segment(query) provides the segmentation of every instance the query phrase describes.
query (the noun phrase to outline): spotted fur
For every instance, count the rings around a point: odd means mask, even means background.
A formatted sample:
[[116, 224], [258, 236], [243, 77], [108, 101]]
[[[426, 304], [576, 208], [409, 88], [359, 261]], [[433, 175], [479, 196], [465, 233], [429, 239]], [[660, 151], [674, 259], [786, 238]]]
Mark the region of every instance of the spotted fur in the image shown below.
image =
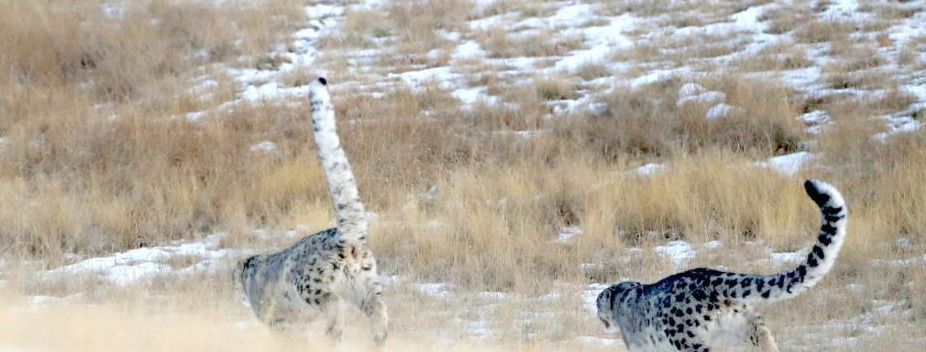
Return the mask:
[[360, 201], [354, 177], [336, 132], [334, 111], [324, 77], [309, 85], [309, 99], [312, 111], [312, 124], [319, 156], [334, 204], [337, 226], [305, 237], [283, 251], [273, 254], [252, 256], [239, 262], [233, 275], [235, 288], [240, 291], [259, 319], [274, 328], [286, 328], [322, 317], [327, 318], [327, 334], [337, 342], [341, 339], [341, 307], [345, 302], [353, 305], [370, 317], [375, 341], [379, 345], [385, 344], [388, 317], [381, 293], [382, 287], [377, 274], [376, 261], [367, 243], [368, 227], [364, 206]]
[[823, 220], [817, 241], [804, 262], [795, 268], [775, 275], [752, 275], [731, 273], [702, 268], [690, 270], [667, 277], [654, 284], [643, 284], [636, 282], [623, 282], [607, 288], [597, 298], [598, 316], [608, 330], [619, 327], [629, 352], [666, 351], [706, 352], [720, 348], [745, 345], [754, 350], [778, 351], [773, 337], [760, 316], [751, 307], [751, 303], [776, 301], [793, 297], [815, 285], [831, 268], [845, 239], [847, 220], [847, 209], [842, 196], [833, 186], [820, 181], [808, 180], [804, 184], [807, 194], [821, 209]]

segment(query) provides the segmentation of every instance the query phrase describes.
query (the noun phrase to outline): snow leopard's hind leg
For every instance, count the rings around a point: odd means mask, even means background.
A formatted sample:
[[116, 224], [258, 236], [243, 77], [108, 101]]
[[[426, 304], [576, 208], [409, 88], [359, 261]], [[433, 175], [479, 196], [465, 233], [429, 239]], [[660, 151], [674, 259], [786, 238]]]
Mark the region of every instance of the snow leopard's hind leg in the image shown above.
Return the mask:
[[747, 335], [753, 351], [770, 352], [779, 352], [775, 340], [770, 331], [765, 324], [764, 318], [758, 314], [750, 310], [747, 313]]
[[387, 308], [382, 298], [381, 288], [377, 287], [372, 293], [361, 302], [361, 309], [370, 319], [371, 329], [374, 336], [374, 341], [378, 347], [383, 347], [387, 338], [388, 332], [388, 315]]

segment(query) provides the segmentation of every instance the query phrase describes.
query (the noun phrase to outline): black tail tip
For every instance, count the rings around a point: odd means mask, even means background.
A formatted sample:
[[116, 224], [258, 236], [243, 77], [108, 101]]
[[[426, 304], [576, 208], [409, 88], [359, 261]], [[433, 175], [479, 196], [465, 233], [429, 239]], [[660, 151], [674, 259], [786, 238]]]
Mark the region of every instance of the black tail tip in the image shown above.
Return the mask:
[[323, 77], [319, 77], [318, 80], [322, 85], [327, 85], [327, 80]]
[[823, 206], [831, 199], [830, 195], [824, 192], [818, 184], [819, 181], [813, 180], [806, 180], [804, 183], [804, 187], [806, 192], [811, 199], [819, 206]]

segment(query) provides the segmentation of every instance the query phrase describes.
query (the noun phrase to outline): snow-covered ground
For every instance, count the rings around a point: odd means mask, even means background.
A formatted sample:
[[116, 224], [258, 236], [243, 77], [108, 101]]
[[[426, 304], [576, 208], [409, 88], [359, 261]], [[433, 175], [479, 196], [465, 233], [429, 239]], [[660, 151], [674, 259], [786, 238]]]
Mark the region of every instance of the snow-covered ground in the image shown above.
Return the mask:
[[[696, 10], [675, 3], [665, 6], [668, 13], [660, 15], [633, 10], [619, 11], [605, 3], [587, 3], [580, 1], [547, 2], [538, 6], [540, 15], [530, 17], [519, 10], [488, 14], [486, 10], [501, 6], [494, 0], [474, 1], [466, 26], [438, 31], [444, 45], [416, 54], [396, 53], [394, 37], [369, 38], [378, 48], [346, 46], [327, 51], [319, 47], [319, 38], [340, 34], [347, 16], [361, 11], [389, 12], [390, 2], [377, 0], [348, 3], [316, 4], [305, 7], [309, 22], [292, 34], [290, 43], [281, 43], [271, 55], [282, 63], [270, 68], [229, 68], [223, 71], [239, 84], [237, 97], [214, 108], [229, 109], [238, 104], [255, 104], [273, 101], [291, 104], [306, 93], [306, 86], [286, 84], [286, 77], [295, 73], [334, 75], [341, 80], [331, 80], [333, 90], [378, 97], [397, 89], [421, 90], [435, 86], [459, 100], [464, 111], [480, 104], [518, 108], [517, 102], [508, 101], [478, 77], [494, 74], [505, 87], [523, 88], [546, 76], [563, 79], [581, 87], [575, 96], [548, 101], [549, 114], [546, 118], [580, 112], [599, 112], [603, 97], [622, 86], [638, 89], [672, 80], [683, 82], [678, 92], [677, 107], [694, 104], [706, 107], [705, 119], [750, 118], [748, 109], [730, 103], [726, 93], [706, 88], [701, 82], [722, 72], [736, 72], [739, 62], [754, 60], [779, 46], [790, 46], [798, 54], [778, 53], [777, 60], [786, 60], [795, 55], [806, 56], [807, 66], [789, 69], [743, 70], [743, 77], [762, 77], [786, 84], [802, 96], [818, 100], [849, 96], [862, 101], [882, 99], [889, 90], [880, 85], [834, 87], [823, 67], [835, 66], [858, 58], [840, 56], [833, 44], [802, 41], [797, 30], [773, 31], [771, 15], [788, 9], [790, 1], [757, 4], [730, 10], [723, 3], [703, 2], [722, 10], [698, 15]], [[849, 72], [852, 77], [895, 69], [890, 78], [899, 92], [913, 101], [896, 111], [884, 111], [872, 118], [884, 120], [884, 129], [871, 137], [885, 142], [894, 134], [920, 131], [926, 104], [926, 77], [919, 71], [904, 68], [897, 57], [913, 48], [923, 49], [926, 32], [924, 11], [895, 21], [882, 32], [858, 30], [848, 37], [865, 43], [881, 33], [891, 40], [875, 50], [881, 65]], [[551, 43], [581, 39], [576, 48], [556, 55], [499, 57], [479, 34], [501, 28], [511, 40], [529, 38], [549, 33]], [[821, 2], [812, 20], [869, 23], [877, 19], [875, 10], [852, 1]], [[811, 164], [817, 156], [801, 150], [789, 156], [756, 161], [755, 166], [774, 168], [787, 175], [795, 175], [802, 165]], [[806, 125], [808, 134], [815, 135], [837, 122], [828, 111], [817, 109], [792, 117]], [[589, 65], [601, 66], [606, 71], [602, 77], [582, 79], [576, 76]], [[697, 51], [721, 45], [731, 47], [728, 54], [703, 58]], [[618, 59], [642, 47], [666, 47], [649, 55], [626, 60]], [[415, 64], [389, 67], [387, 57], [402, 55]], [[655, 162], [636, 171], [644, 176], [664, 169]], [[699, 24], [678, 25], [673, 16], [694, 16]], [[254, 151], [272, 152], [275, 146], [269, 141], [252, 146]], [[188, 120], [199, 121], [210, 114], [208, 110], [187, 113]], [[190, 89], [196, 90], [216, 81], [202, 76]], [[926, 61], [926, 50], [914, 51], [919, 61]], [[518, 131], [519, 135], [530, 137], [534, 131]], [[733, 40], [718, 41], [714, 38], [734, 36]], [[917, 9], [913, 2], [899, 7]]]
[[[75, 263], [50, 270], [44, 273], [44, 278], [51, 279], [82, 277], [92, 278], [99, 277], [121, 286], [133, 284], [159, 276], [175, 274], [186, 274], [198, 272], [214, 272], [224, 259], [240, 255], [241, 251], [229, 249], [219, 249], [218, 247], [222, 234], [215, 234], [207, 237], [201, 241], [187, 243], [179, 242], [172, 245], [140, 248], [104, 257], [98, 257], [82, 260]], [[192, 264], [175, 269], [169, 265], [170, 260], [190, 260]]]
[[[304, 8], [310, 21], [292, 35], [290, 43], [282, 43], [271, 55], [282, 58], [280, 66], [269, 68], [228, 68], [222, 72], [232, 76], [239, 86], [235, 98], [212, 109], [231, 109], [240, 104], [290, 102], [306, 95], [306, 86], [285, 84], [285, 76], [303, 70], [321, 75], [335, 74], [348, 80], [332, 82], [333, 90], [369, 94], [375, 97], [397, 88], [419, 91], [432, 84], [447, 91], [467, 110], [479, 104], [500, 105], [510, 104], [478, 80], [467, 79], [482, 64], [498, 70], [495, 74], [513, 86], [532, 85], [538, 76], [574, 76], [588, 65], [604, 65], [608, 75], [579, 82], [582, 87], [576, 97], [548, 101], [549, 118], [596, 110], [605, 94], [616, 88], [638, 89], [672, 80], [684, 81], [677, 93], [676, 107], [697, 104], [707, 107], [704, 119], [748, 118], [748, 110], [731, 104], [726, 93], [706, 88], [701, 80], [732, 62], [752, 57], [772, 45], [795, 42], [794, 32], [771, 33], [764, 15], [785, 6], [776, 2], [746, 7], [722, 18], [702, 18], [701, 25], [673, 26], [667, 17], [627, 11], [615, 14], [606, 3], [589, 4], [577, 1], [547, 2], [535, 18], [518, 12], [483, 15], [482, 11], [496, 2], [488, 0], [477, 1], [465, 29], [441, 34], [455, 43], [422, 54], [433, 59], [447, 53], [448, 61], [432, 60], [424, 64], [368, 70], [363, 67], [383, 56], [396, 55], [386, 39], [379, 50], [346, 47], [330, 53], [319, 50], [319, 39], [338, 31], [349, 11], [370, 10], [383, 12], [388, 2], [378, 0], [346, 5], [340, 3], [311, 5]], [[36, 274], [42, 280], [79, 277], [95, 278], [117, 286], [141, 285], [153, 278], [194, 273], [212, 273], [222, 265], [228, 265], [251, 250], [220, 249], [221, 233], [195, 241], [135, 249], [107, 256], [83, 259]], [[795, 44], [813, 63], [811, 67], [769, 72], [751, 72], [752, 76], [769, 75], [777, 76], [797, 92], [818, 98], [852, 95], [860, 99], [878, 99], [886, 90], [878, 87], [832, 88], [818, 68], [843, 59], [830, 55], [826, 44]], [[582, 47], [554, 56], [496, 57], [472, 33], [500, 27], [511, 37], [526, 37], [542, 32], [552, 32], [551, 41], [581, 38]], [[730, 34], [737, 33], [735, 52], [710, 58], [691, 57], [687, 60], [670, 60], [664, 55], [687, 48], [664, 49], [652, 58], [633, 62], [614, 61], [615, 56], [643, 45], [657, 45], [672, 37], [712, 45], [697, 38]], [[884, 120], [885, 131], [871, 137], [887, 142], [894, 134], [921, 131], [920, 117], [926, 109], [926, 74], [898, 70], [892, 78], [900, 83], [900, 89], [914, 97], [912, 104], [877, 117]], [[893, 24], [888, 34], [893, 44], [877, 49], [887, 56], [886, 68], [897, 67], [896, 53], [926, 36], [926, 13], [920, 12]], [[680, 270], [704, 253], [720, 250], [728, 245], [717, 241], [700, 244], [673, 239], [647, 250], [672, 262]], [[773, 169], [791, 177], [816, 162], [818, 156], [806, 151], [800, 151], [753, 162], [752, 166]], [[393, 287], [407, 286], [427, 299], [448, 300], [465, 293], [449, 282], [424, 282], [395, 278], [388, 280]], [[836, 1], [812, 16], [837, 20], [870, 21], [873, 17], [854, 1]], [[828, 111], [815, 109], [793, 118], [804, 123], [813, 136], [839, 122]], [[803, 252], [777, 252], [762, 244], [755, 244], [765, 249], [765, 258], [757, 258], [777, 268], [792, 266], [804, 258]], [[494, 335], [485, 317], [455, 320], [476, 340]], [[592, 319], [596, 295], [613, 282], [595, 282], [575, 289]], [[570, 226], [551, 236], [553, 244], [567, 245], [582, 237], [583, 228]], [[662, 173], [671, 167], [655, 161], [626, 171], [645, 178]], [[908, 266], [926, 263], [926, 255], [900, 259], [876, 259], [875, 264]], [[494, 301], [522, 300], [526, 298], [502, 292], [475, 292], [474, 297]], [[584, 344], [608, 346], [620, 344], [620, 339], [578, 336], [574, 338]], [[872, 316], [891, 314], [903, 304], [899, 302], [877, 302]], [[272, 154], [277, 148], [272, 140], [251, 145], [251, 152]], [[41, 305], [73, 299], [38, 295], [31, 298], [33, 304]], [[188, 113], [185, 119], [198, 123], [209, 117], [209, 110]], [[567, 299], [554, 290], [535, 301]], [[189, 88], [195, 90], [215, 84], [208, 76]], [[347, 72], [332, 72], [333, 62], [347, 63]], [[628, 247], [623, 254], [630, 256], [645, 249]], [[926, 49], [916, 53], [920, 60], [926, 60]], [[536, 131], [518, 131], [528, 139]], [[870, 317], [855, 323], [871, 326]], [[583, 268], [597, 268], [600, 264], [586, 263]], [[864, 329], [860, 334], [878, 332]], [[6, 268], [0, 261], [0, 274]], [[872, 33], [855, 33], [862, 37]]]

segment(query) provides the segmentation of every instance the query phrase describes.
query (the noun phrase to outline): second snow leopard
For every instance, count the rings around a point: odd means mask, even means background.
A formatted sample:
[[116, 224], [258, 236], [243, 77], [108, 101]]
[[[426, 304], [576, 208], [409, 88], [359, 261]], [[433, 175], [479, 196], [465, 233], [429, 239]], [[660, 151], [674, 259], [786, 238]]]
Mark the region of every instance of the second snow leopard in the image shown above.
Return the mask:
[[643, 284], [636, 282], [623, 282], [605, 289], [597, 298], [598, 316], [608, 330], [619, 327], [629, 352], [666, 352], [670, 351], [707, 352], [723, 347], [745, 347], [766, 352], [778, 351], [775, 341], [762, 319], [751, 307], [751, 303], [777, 301], [793, 297], [815, 285], [832, 267], [846, 235], [847, 209], [842, 196], [833, 186], [820, 181], [808, 180], [804, 184], [807, 194], [820, 207], [823, 217], [821, 229], [816, 243], [802, 264], [795, 268], [775, 275], [755, 275], [731, 273], [702, 268], [690, 270], [667, 277], [654, 284]]
[[341, 305], [348, 303], [358, 308], [370, 318], [375, 342], [382, 346], [386, 340], [388, 315], [381, 295], [382, 287], [377, 272], [376, 261], [367, 243], [368, 232], [367, 215], [360, 200], [355, 179], [336, 132], [335, 112], [323, 77], [309, 85], [309, 97], [312, 113], [312, 124], [319, 157], [325, 174], [335, 211], [336, 227], [306, 236], [290, 247], [278, 253], [252, 256], [238, 263], [233, 276], [235, 288], [241, 292], [260, 320], [275, 328], [283, 328], [307, 323], [320, 317], [327, 318], [327, 334], [336, 341], [341, 340]]

